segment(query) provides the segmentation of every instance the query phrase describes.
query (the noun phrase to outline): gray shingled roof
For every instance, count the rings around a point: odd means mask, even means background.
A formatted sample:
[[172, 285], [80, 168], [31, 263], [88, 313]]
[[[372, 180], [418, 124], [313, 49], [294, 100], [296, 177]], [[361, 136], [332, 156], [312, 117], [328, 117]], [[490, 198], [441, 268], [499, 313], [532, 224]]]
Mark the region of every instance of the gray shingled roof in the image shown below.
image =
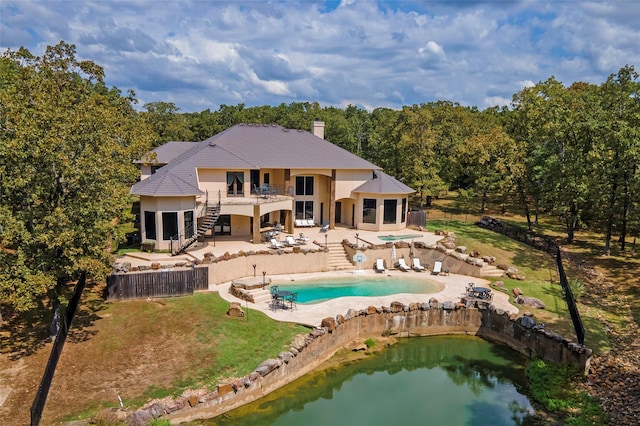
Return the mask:
[[186, 151], [194, 147], [199, 142], [184, 142], [170, 141], [152, 150], [151, 153], [156, 153], [155, 159], [151, 161], [148, 160], [148, 155], [144, 158], [140, 160], [135, 160], [134, 163], [139, 164], [151, 163], [156, 164], [166, 164], [170, 161]]
[[[234, 126], [210, 138], [196, 144], [170, 161], [156, 173], [132, 187], [131, 193], [135, 195], [168, 196], [191, 195], [194, 187], [198, 189], [197, 168], [250, 169], [272, 168], [279, 169], [291, 168], [300, 169], [324, 169], [328, 168], [358, 170], [378, 170], [379, 167], [307, 131], [286, 129], [277, 125], [245, 125]], [[164, 175], [170, 175], [182, 181], [192, 188], [186, 193], [179, 191], [186, 188], [176, 184], [166, 186], [155, 181], [169, 182]]]
[[352, 191], [354, 192], [359, 193], [388, 194], [408, 194], [416, 192], [414, 190], [395, 178], [381, 171], [376, 171], [376, 177], [364, 183]]

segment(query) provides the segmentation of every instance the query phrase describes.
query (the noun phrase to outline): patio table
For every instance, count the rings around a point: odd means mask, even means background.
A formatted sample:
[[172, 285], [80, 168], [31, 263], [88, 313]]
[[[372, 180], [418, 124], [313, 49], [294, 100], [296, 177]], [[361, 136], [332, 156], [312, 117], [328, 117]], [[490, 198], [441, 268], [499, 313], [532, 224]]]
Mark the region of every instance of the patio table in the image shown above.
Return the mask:
[[469, 288], [469, 296], [487, 300], [491, 300], [492, 298], [492, 292], [490, 288], [482, 287], [474, 287], [476, 286]]
[[291, 291], [287, 291], [284, 290], [276, 292], [276, 298], [277, 302], [281, 302], [282, 304], [281, 305], [282, 307], [286, 307], [285, 301], [289, 298], [291, 297], [292, 293]]

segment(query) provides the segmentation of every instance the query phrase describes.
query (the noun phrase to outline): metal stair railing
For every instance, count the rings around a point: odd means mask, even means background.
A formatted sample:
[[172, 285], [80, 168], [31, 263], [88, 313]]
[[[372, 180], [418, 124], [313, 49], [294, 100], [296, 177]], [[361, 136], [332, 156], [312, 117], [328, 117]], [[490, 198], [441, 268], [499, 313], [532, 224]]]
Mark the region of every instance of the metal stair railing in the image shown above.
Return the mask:
[[[173, 237], [171, 241], [171, 255], [174, 256], [183, 252], [194, 243], [210, 229], [216, 224], [220, 215], [221, 205], [221, 193], [219, 191], [217, 204], [209, 207], [208, 192], [207, 190], [204, 208], [202, 210], [202, 216], [199, 217], [200, 222], [196, 231], [192, 236], [188, 238], [183, 242], [177, 244], [177, 248], [173, 250]], [[179, 236], [176, 236], [176, 240], [179, 240]]]

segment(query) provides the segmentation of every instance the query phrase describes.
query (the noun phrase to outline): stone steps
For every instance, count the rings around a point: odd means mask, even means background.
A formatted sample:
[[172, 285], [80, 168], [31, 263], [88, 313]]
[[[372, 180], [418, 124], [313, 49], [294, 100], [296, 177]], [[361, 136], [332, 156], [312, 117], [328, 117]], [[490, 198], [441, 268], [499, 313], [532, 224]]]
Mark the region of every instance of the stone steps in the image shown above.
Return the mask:
[[328, 243], [328, 248], [329, 252], [328, 255], [329, 259], [328, 262], [329, 270], [335, 271], [342, 270], [350, 270], [354, 269], [354, 265], [350, 261], [346, 252], [343, 247], [342, 243]]
[[501, 277], [503, 276], [505, 271], [496, 267], [492, 265], [485, 264], [481, 269], [481, 274], [482, 276], [491, 277]]
[[249, 291], [253, 297], [254, 301], [254, 303], [258, 304], [270, 301], [271, 300], [271, 296], [270, 292], [267, 287], [264, 289], [257, 289], [251, 290]]

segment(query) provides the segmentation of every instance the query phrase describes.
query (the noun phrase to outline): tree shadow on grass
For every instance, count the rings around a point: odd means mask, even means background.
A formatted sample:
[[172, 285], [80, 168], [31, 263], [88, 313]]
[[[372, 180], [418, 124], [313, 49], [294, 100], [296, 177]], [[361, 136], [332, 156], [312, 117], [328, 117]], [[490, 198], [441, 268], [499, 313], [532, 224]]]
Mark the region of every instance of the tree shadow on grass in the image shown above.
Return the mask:
[[17, 360], [25, 356], [31, 355], [39, 350], [49, 342], [49, 327], [51, 320], [51, 312], [44, 305], [27, 312], [18, 312], [3, 304], [2, 309], [4, 322], [2, 326], [2, 332], [0, 335], [0, 353], [7, 355], [13, 361]]
[[[5, 305], [1, 306], [4, 321], [0, 335], [0, 353], [5, 354], [13, 361], [34, 354], [51, 341], [50, 334], [50, 328], [52, 315], [50, 306], [41, 303], [37, 308], [26, 312], [18, 312]], [[67, 336], [67, 341], [72, 342], [86, 341], [96, 334], [95, 330], [90, 329], [94, 322], [101, 318], [97, 313], [105, 308], [106, 301], [100, 296], [100, 286], [88, 281], [81, 299]], [[65, 290], [67, 300], [71, 298], [74, 287], [69, 285]]]

